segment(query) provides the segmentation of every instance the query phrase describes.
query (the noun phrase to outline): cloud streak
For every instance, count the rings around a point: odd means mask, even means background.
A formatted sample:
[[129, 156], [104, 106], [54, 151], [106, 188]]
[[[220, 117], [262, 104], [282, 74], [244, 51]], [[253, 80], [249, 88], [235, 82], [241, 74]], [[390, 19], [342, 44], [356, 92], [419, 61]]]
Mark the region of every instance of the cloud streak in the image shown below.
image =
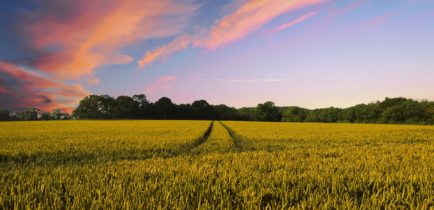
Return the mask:
[[243, 38], [260, 28], [273, 19], [285, 13], [306, 7], [319, 4], [328, 1], [326, 0], [249, 0], [241, 3], [238, 0], [234, 5], [235, 9], [216, 22], [211, 28], [199, 30], [203, 32], [194, 35], [181, 37], [174, 40], [169, 44], [147, 52], [138, 62], [139, 66], [143, 68], [145, 66], [159, 59], [165, 59], [174, 53], [185, 49], [191, 46], [212, 50], [212, 49], [216, 49]]
[[313, 16], [317, 14], [317, 12], [311, 12], [307, 14], [300, 17], [295, 20], [285, 23], [275, 28], [269, 32], [269, 33], [273, 34], [281, 31], [291, 27], [295, 25], [299, 24], [307, 20]]
[[146, 86], [144, 90], [146, 94], [152, 94], [159, 91], [169, 89], [176, 83], [176, 77], [172, 76], [164, 76], [162, 77], [150, 84]]
[[170, 55], [174, 53], [185, 49], [189, 47], [191, 43], [191, 38], [187, 36], [182, 36], [177, 38], [171, 42], [167, 45], [158, 48], [151, 51], [148, 51], [144, 57], [138, 61], [140, 67], [143, 68], [146, 66], [159, 59], [167, 59]]
[[51, 111], [52, 109], [59, 108], [71, 113], [71, 111], [79, 99], [90, 94], [90, 93], [81, 86], [77, 84], [68, 85], [56, 81], [48, 76], [31, 71], [17, 65], [2, 61], [0, 61], [0, 107], [3, 107], [13, 109], [23, 109], [29, 107], [37, 107], [46, 111]]
[[[1, 60], [1, 89], [2, 105], [15, 109], [30, 106], [34, 106], [44, 109], [50, 109], [54, 107], [72, 107], [77, 100], [89, 93], [79, 85], [68, 85], [66, 81], [80, 81], [92, 85], [99, 84], [99, 79], [94, 76], [94, 72], [104, 66], [114, 64], [127, 64], [134, 60], [132, 56], [123, 52], [124, 48], [138, 42], [155, 38], [162, 38], [177, 35], [184, 29], [198, 7], [193, 0], [164, 0], [152, 1], [130, 0], [121, 1], [115, 0], [100, 0], [84, 1], [66, 0], [62, 1], [52, 0], [37, 1], [31, 9], [22, 9], [13, 26], [16, 30], [6, 32], [13, 34], [23, 46], [19, 46], [22, 53], [8, 63]], [[22, 66], [30, 66], [31, 72]], [[164, 56], [164, 49], [158, 56]]]
[[325, 0], [253, 0], [248, 1], [233, 12], [227, 15], [215, 24], [211, 29], [208, 36], [203, 41], [199, 42], [199, 45], [209, 49], [214, 49], [235, 41], [244, 37], [257, 30], [270, 21], [278, 16], [291, 11], [325, 2]]
[[364, 23], [363, 24], [364, 28], [365, 26], [366, 28], [375, 26], [380, 25], [386, 22], [389, 17], [389, 14], [383, 14], [378, 16], [377, 16], [369, 20]]
[[270, 78], [266, 79], [262, 78], [256, 78], [252, 79], [199, 79], [197, 80], [206, 81], [212, 81], [221, 82], [238, 83], [250, 83], [265, 82], [269, 83], [280, 82], [286, 82], [290, 81], [288, 79], [274, 78]]
[[175, 35], [181, 31], [196, 8], [192, 3], [180, 3], [174, 0], [144, 1], [127, 1], [105, 0], [83, 1], [61, 1], [47, 0], [37, 9], [28, 12], [23, 22], [23, 33], [28, 34], [30, 45], [39, 54], [32, 60], [32, 65], [41, 70], [66, 78], [77, 78], [83, 75], [91, 74], [96, 68], [109, 64], [125, 64], [131, 62], [133, 58], [121, 52], [122, 48], [140, 40], [165, 37]]

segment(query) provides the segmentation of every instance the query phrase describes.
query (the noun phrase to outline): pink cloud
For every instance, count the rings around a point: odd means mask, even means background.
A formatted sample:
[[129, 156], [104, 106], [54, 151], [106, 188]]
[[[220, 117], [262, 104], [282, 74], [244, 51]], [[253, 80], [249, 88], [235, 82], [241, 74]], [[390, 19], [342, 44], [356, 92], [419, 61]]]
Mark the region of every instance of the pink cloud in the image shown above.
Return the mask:
[[226, 8], [230, 8], [231, 12], [218, 21], [209, 29], [202, 29], [200, 35], [188, 36], [183, 36], [174, 40], [167, 45], [147, 52], [142, 59], [138, 61], [139, 66], [143, 68], [144, 66], [153, 62], [156, 60], [169, 57], [173, 53], [183, 50], [191, 46], [208, 49], [215, 49], [243, 38], [262, 27], [264, 25], [276, 17], [285, 13], [309, 6], [316, 5], [325, 2], [329, 0], [295, 0], [291, 1], [287, 0], [249, 0], [245, 1], [237, 1]]
[[302, 16], [297, 19], [283, 24], [270, 31], [270, 33], [276, 33], [280, 31], [284, 30], [288, 28], [303, 22], [310, 18], [311, 17], [317, 14], [317, 12], [311, 12], [307, 14], [303, 16]]
[[0, 85], [1, 92], [0, 94], [0, 98], [2, 102], [1, 106], [13, 108], [19, 108], [36, 107], [46, 111], [51, 111], [52, 109], [59, 108], [67, 111], [71, 111], [78, 101], [82, 98], [90, 94], [90, 93], [81, 86], [77, 84], [69, 85], [61, 83], [53, 79], [48, 76], [24, 69], [24, 68], [4, 61], [0, 61], [0, 73], [3, 73], [3, 81]]
[[244, 79], [208, 79], [204, 78], [202, 79], [198, 79], [196, 80], [203, 81], [212, 81], [230, 83], [256, 83], [260, 82], [273, 83], [278, 82], [276, 83], [285, 82], [291, 81], [289, 79], [275, 78], [262, 78]]
[[15, 64], [0, 61], [0, 90], [1, 106], [9, 107], [13, 109], [33, 106], [47, 110], [53, 108], [64, 108], [70, 111], [77, 101], [90, 93], [78, 84], [70, 84], [65, 81], [83, 81], [88, 84], [99, 84], [99, 79], [92, 76], [95, 70], [105, 65], [114, 64], [125, 64], [133, 61], [132, 57], [122, 52], [123, 48], [143, 40], [178, 35], [183, 29], [198, 7], [192, 0], [183, 1], [173, 0], [144, 1], [136, 0], [101, 0], [83, 1], [67, 0], [61, 1], [51, 0], [38, 1], [32, 10], [23, 11], [20, 21], [17, 25], [19, 36], [24, 38], [26, 43], [24, 47], [32, 55], [22, 63], [32, 66], [31, 70]]
[[165, 77], [160, 77], [160, 78], [144, 88], [146, 89], [144, 90], [146, 94], [151, 94], [159, 91], [162, 90], [170, 89], [176, 82], [176, 78], [173, 76], [163, 76]]
[[100, 80], [98, 78], [92, 77], [88, 79], [87, 78], [87, 83], [91, 85], [96, 85], [100, 83]]
[[[124, 1], [110, 0], [69, 1], [46, 3], [42, 8], [29, 14], [32, 20], [25, 27], [30, 39], [33, 49], [54, 49], [44, 53], [35, 60], [34, 65], [39, 69], [66, 78], [78, 78], [79, 76], [91, 74], [97, 68], [109, 64], [123, 64], [131, 62], [133, 58], [120, 52], [120, 49], [137, 41], [150, 38], [171, 36], [179, 33], [196, 8], [190, 3], [179, 3], [174, 0], [144, 1]], [[57, 14], [57, 10], [65, 10], [66, 14]]]
[[255, 31], [276, 17], [285, 13], [305, 7], [314, 5], [326, 2], [326, 0], [296, 0], [292, 1], [284, 0], [249, 0], [232, 13], [227, 15], [215, 24], [211, 29], [208, 36], [199, 42], [198, 45], [209, 49], [214, 49], [235, 41], [240, 39]]
[[388, 14], [384, 14], [384, 15], [377, 16], [363, 23], [363, 26], [366, 27], [370, 27], [382, 24], [387, 20], [389, 16]]
[[158, 59], [162, 59], [167, 58], [172, 54], [178, 51], [184, 50], [185, 49], [189, 46], [191, 42], [191, 38], [187, 36], [180, 36], [173, 41], [169, 43], [169, 44], [147, 52], [143, 58], [138, 61], [140, 67], [142, 68]]

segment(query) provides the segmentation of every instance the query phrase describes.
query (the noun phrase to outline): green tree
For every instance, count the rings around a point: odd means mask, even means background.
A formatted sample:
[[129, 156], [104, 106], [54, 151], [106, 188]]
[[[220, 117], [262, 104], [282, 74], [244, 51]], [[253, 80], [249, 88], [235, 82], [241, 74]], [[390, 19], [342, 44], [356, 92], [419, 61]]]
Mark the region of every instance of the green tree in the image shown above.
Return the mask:
[[256, 109], [255, 116], [256, 121], [275, 121], [273, 122], [281, 121], [282, 117], [282, 116], [279, 110], [275, 105], [274, 102], [269, 101], [262, 104], [258, 104]]
[[61, 120], [68, 119], [70, 118], [69, 114], [68, 114], [64, 112], [60, 109], [54, 109], [51, 114], [53, 119], [56, 120]]
[[354, 111], [354, 115], [355, 121], [353, 122], [360, 123], [374, 123], [378, 122], [381, 111], [378, 103], [372, 103], [368, 104], [364, 104], [356, 105], [357, 106], [353, 107]]
[[289, 107], [285, 109], [284, 110], [282, 116], [282, 121], [287, 122], [304, 122], [310, 110], [298, 107]]
[[256, 118], [256, 108], [242, 107], [244, 108], [240, 108], [237, 110], [238, 114], [240, 120], [250, 121], [254, 121]]
[[412, 100], [406, 100], [400, 100], [392, 105], [386, 108], [381, 115], [381, 121], [387, 123], [405, 123], [412, 124], [423, 123], [424, 114], [425, 110], [422, 104], [416, 101]]
[[136, 101], [132, 98], [128, 96], [120, 96], [116, 98], [115, 103], [113, 110], [113, 118], [120, 119], [131, 119], [138, 118], [139, 112], [139, 105], [137, 101]]
[[236, 120], [239, 118], [237, 109], [233, 108], [234, 107], [229, 107], [223, 104], [219, 105], [213, 106], [213, 112], [215, 115], [215, 119], [220, 120]]
[[400, 97], [396, 98], [386, 98], [381, 102], [379, 102], [379, 108], [382, 110], [384, 110], [391, 107], [397, 106], [403, 104], [403, 103], [408, 101], [409, 99], [404, 98]]
[[177, 106], [177, 111], [176, 118], [179, 119], [192, 119], [192, 115], [191, 106], [190, 104], [181, 104]]
[[0, 121], [6, 121], [10, 120], [10, 112], [8, 110], [4, 109], [0, 109]]
[[171, 99], [166, 97], [163, 97], [161, 98], [153, 104], [152, 108], [153, 112], [153, 117], [157, 119], [174, 119], [176, 115], [176, 108], [175, 104], [172, 103]]
[[73, 111], [73, 115], [75, 118], [84, 119], [108, 119], [112, 118], [112, 114], [115, 103], [115, 100], [111, 97], [107, 95], [97, 96], [99, 95], [89, 95], [80, 101], [79, 106]]
[[328, 108], [320, 109], [316, 109], [309, 112], [308, 116], [306, 117], [306, 121], [309, 122], [322, 122], [331, 123], [336, 122], [338, 121], [341, 109], [332, 107]]
[[52, 118], [52, 117], [49, 112], [40, 112], [40, 119], [43, 120], [51, 120]]
[[150, 112], [151, 106], [151, 105], [147, 98], [144, 94], [138, 94], [140, 95], [135, 95], [131, 98], [137, 103], [138, 107], [138, 118], [149, 118], [151, 114]]
[[113, 112], [116, 105], [116, 102], [114, 98], [108, 95], [101, 95], [99, 99], [99, 109], [100, 113], [102, 113], [104, 119], [108, 119], [113, 118]]
[[24, 111], [20, 113], [19, 114], [19, 118], [23, 120], [38, 120], [38, 113], [41, 111], [37, 108], [29, 108]]
[[209, 103], [205, 100], [196, 100], [198, 101], [194, 101], [191, 105], [192, 118], [195, 119], [199, 119], [208, 120], [213, 119], [214, 115], [213, 114], [213, 109]]
[[356, 120], [355, 108], [353, 107], [349, 107], [351, 108], [343, 109], [341, 110], [339, 114], [338, 119], [339, 122], [354, 123]]
[[429, 124], [433, 125], [434, 123], [434, 102], [428, 102], [430, 103], [426, 103], [424, 113], [425, 116], [424, 116], [426, 124]]

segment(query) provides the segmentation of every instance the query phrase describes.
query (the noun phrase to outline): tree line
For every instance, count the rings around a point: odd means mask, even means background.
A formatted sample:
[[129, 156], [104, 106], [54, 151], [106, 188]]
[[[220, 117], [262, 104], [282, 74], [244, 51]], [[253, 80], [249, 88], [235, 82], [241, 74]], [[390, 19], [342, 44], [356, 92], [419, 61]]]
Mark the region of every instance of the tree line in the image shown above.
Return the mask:
[[241, 120], [237, 109], [223, 105], [210, 105], [206, 100], [197, 100], [190, 104], [174, 104], [169, 97], [163, 97], [154, 102], [149, 101], [144, 94], [130, 96], [121, 96], [114, 98], [108, 95], [90, 95], [81, 100], [78, 107], [73, 111], [72, 116], [78, 119], [182, 119], [205, 120]]
[[[233, 120], [256, 121], [285, 122], [317, 122], [334, 123], [338, 122], [349, 123], [375, 123], [398, 124], [434, 124], [434, 102], [428, 101], [417, 101], [412, 99], [402, 98], [387, 98], [382, 101], [378, 101], [367, 104], [361, 104], [351, 107], [342, 109], [333, 107], [317, 109], [308, 109], [300, 107], [278, 107], [271, 101], [259, 104], [255, 107], [245, 108], [236, 108], [227, 106], [223, 104], [219, 105], [211, 105], [205, 100], [197, 100], [190, 104], [176, 104], [172, 102], [170, 98], [163, 97], [154, 102], [149, 101], [144, 94], [131, 96], [121, 96], [114, 98], [108, 95], [90, 95], [82, 99], [77, 107], [70, 116], [57, 110], [50, 114], [46, 113], [41, 113], [38, 109], [32, 108], [26, 110], [15, 117], [24, 120], [47, 119], [162, 119], [208, 120]], [[11, 120], [10, 112], [0, 109], [0, 120]]]
[[319, 122], [334, 123], [338, 122], [355, 123], [367, 123], [422, 124], [434, 124], [434, 102], [426, 101], [419, 101], [403, 98], [387, 98], [382, 101], [373, 102], [368, 104], [361, 104], [344, 109], [332, 107], [312, 110], [299, 107], [278, 107], [271, 101], [259, 104], [255, 107], [238, 109], [224, 105], [212, 105], [204, 100], [197, 100], [190, 104], [176, 104], [172, 102], [170, 98], [163, 97], [155, 102], [150, 102], [144, 94], [131, 96], [120, 96], [116, 98], [106, 95], [91, 95], [84, 98], [73, 113], [73, 117], [80, 119], [185, 119], [208, 120], [232, 120], [286, 122]]
[[384, 100], [366, 104], [361, 104], [345, 109], [332, 108], [324, 109], [318, 109], [306, 112], [305, 110], [295, 108], [286, 110], [284, 114], [285, 118], [285, 121], [291, 121], [297, 118], [301, 118], [308, 122], [336, 122], [359, 123], [375, 123], [398, 124], [427, 124], [431, 125], [434, 124], [434, 102], [426, 101], [419, 101], [403, 98], [387, 98]]
[[11, 112], [8, 110], [0, 108], [0, 121], [23, 121], [44, 120], [66, 120], [71, 119], [71, 116], [67, 113], [63, 111], [60, 109], [55, 109], [51, 112], [46, 112], [41, 110], [37, 108], [31, 107], [33, 108], [28, 108], [20, 112]]

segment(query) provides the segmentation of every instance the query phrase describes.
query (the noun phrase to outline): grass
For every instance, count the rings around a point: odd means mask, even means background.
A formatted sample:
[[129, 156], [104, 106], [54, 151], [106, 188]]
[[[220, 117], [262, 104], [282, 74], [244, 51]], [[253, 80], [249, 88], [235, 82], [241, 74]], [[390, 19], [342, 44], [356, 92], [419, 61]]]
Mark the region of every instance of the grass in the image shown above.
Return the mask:
[[276, 209], [337, 208], [349, 209], [370, 208], [434, 209], [434, 127], [425, 126], [277, 123], [182, 121], [66, 121], [62, 122], [16, 122], [0, 123], [0, 206], [5, 209], [22, 208], [39, 209], [53, 208], [80, 209], [84, 208], [99, 209], [117, 208], [128, 209], [149, 209], [164, 208], [187, 209]]

